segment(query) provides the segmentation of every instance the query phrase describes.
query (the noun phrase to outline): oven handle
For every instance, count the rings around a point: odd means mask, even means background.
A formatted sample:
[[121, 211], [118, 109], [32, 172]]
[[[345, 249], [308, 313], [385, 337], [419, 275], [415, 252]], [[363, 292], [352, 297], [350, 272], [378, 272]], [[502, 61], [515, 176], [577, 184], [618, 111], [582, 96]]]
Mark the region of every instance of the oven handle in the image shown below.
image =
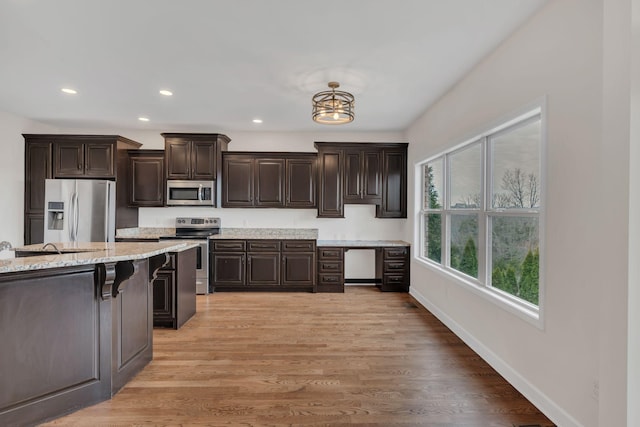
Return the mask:
[[203, 193], [204, 188], [203, 188], [202, 184], [199, 184], [198, 197], [198, 199], [201, 203], [202, 202], [204, 198]]

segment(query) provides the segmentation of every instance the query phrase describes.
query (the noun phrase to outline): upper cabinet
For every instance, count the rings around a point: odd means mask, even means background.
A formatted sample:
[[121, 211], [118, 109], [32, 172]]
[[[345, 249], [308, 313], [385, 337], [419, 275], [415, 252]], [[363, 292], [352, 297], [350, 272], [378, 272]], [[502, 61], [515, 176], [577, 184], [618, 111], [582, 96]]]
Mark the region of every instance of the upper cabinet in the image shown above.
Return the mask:
[[128, 150], [128, 167], [129, 179], [128, 200], [129, 206], [144, 207], [159, 207], [164, 206], [165, 182], [165, 158], [163, 150]]
[[260, 207], [283, 208], [312, 208], [316, 206], [315, 199], [316, 157], [315, 153], [267, 152], [228, 152], [223, 154], [223, 174], [222, 207]]
[[382, 154], [380, 149], [370, 146], [366, 148], [353, 148], [345, 149], [344, 154], [345, 163], [344, 182], [344, 203], [380, 204], [382, 197]]
[[220, 153], [226, 150], [230, 140], [226, 135], [218, 134], [165, 133], [164, 133], [162, 135], [165, 139], [165, 157], [167, 179], [198, 180], [215, 180], [219, 178], [220, 164]]
[[88, 138], [84, 139], [80, 138], [66, 141], [59, 141], [53, 145], [54, 153], [53, 152], [54, 165], [53, 172], [54, 178], [72, 178], [85, 177], [110, 179], [115, 178], [115, 161], [116, 144], [115, 140], [111, 141], [100, 141], [95, 138]]
[[344, 204], [376, 204], [376, 218], [406, 218], [407, 214], [406, 200], [407, 186], [407, 143], [350, 143], [316, 142], [315, 145], [318, 150], [318, 217], [344, 217]]

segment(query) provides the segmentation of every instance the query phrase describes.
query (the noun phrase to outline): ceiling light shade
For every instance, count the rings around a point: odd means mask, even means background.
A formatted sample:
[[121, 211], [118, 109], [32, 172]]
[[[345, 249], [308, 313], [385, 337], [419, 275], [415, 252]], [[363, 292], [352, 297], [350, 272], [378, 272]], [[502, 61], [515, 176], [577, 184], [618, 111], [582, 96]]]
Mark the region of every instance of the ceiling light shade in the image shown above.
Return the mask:
[[354, 120], [354, 96], [347, 92], [335, 90], [339, 87], [339, 82], [329, 82], [328, 85], [332, 90], [319, 92], [312, 97], [312, 118], [315, 122], [323, 124], [343, 124], [348, 123]]

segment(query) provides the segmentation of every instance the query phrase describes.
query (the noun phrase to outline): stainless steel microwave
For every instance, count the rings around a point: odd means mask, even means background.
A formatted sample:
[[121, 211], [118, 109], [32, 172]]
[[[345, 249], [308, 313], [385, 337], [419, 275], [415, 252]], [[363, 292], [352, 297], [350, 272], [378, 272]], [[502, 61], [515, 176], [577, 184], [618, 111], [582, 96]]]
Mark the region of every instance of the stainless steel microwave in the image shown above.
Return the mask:
[[178, 180], [167, 180], [166, 206], [214, 206], [215, 196], [215, 181]]

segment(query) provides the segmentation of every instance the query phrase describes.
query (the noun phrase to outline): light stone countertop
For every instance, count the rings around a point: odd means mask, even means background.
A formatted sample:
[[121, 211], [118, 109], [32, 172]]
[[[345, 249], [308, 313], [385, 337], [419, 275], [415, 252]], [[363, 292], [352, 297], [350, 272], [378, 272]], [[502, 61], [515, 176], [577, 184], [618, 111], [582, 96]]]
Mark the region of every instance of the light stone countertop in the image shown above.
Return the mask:
[[400, 240], [317, 240], [317, 247], [343, 247], [356, 248], [360, 247], [365, 248], [374, 247], [401, 247], [412, 246], [408, 242]]
[[210, 239], [267, 239], [316, 240], [318, 236], [318, 229], [287, 228], [222, 228], [220, 234], [210, 236]]
[[[54, 254], [38, 256], [32, 256], [0, 260], [0, 274], [4, 273], [35, 270], [114, 262], [128, 260], [144, 259], [167, 252], [179, 252], [198, 246], [194, 241], [182, 240], [174, 240], [159, 242], [118, 242], [114, 243], [98, 242], [84, 242], [54, 243], [62, 254]], [[50, 252], [55, 250], [50, 246], [44, 249], [42, 244], [38, 244], [14, 248], [15, 251], [41, 252]]]

